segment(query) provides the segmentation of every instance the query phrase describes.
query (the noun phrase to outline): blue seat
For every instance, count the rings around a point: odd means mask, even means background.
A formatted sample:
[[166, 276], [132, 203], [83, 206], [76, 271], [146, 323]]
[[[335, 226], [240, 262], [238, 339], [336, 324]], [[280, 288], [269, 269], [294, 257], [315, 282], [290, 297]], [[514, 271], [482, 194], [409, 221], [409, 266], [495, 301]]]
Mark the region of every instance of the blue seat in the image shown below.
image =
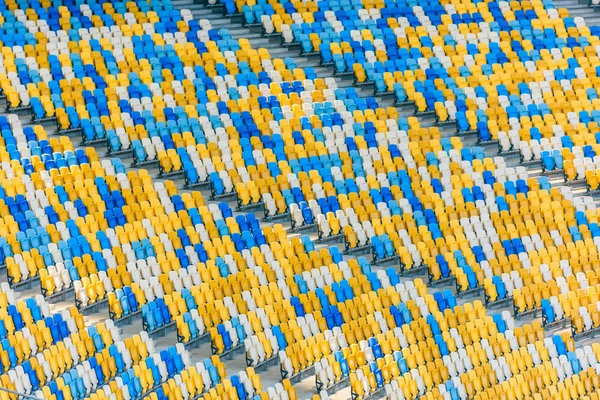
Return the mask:
[[547, 322], [550, 323], [554, 322], [555, 318], [555, 314], [553, 308], [548, 299], [542, 299], [541, 304], [542, 314]]
[[495, 286], [498, 294], [498, 299], [502, 299], [506, 298], [507, 294], [507, 292], [504, 283], [500, 277], [499, 276], [495, 276], [492, 278], [492, 282]]

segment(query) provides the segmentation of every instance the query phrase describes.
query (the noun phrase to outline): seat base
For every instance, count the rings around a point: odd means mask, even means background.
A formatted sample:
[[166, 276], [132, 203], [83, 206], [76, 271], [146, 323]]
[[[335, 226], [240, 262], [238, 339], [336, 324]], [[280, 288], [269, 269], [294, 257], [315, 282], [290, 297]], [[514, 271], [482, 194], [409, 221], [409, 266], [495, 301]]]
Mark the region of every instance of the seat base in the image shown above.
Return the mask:
[[17, 290], [17, 289], [21, 290], [26, 289], [30, 289], [34, 286], [32, 285], [37, 285], [40, 283], [39, 276], [35, 276], [15, 283], [13, 277], [9, 275], [8, 277], [8, 281], [9, 285], [13, 290]]
[[385, 387], [383, 387], [374, 391], [374, 392], [367, 396], [363, 397], [363, 400], [375, 400], [382, 399], [386, 397], [386, 394]]
[[320, 52], [316, 51], [309, 51], [307, 52], [302, 50], [300, 53], [301, 56], [316, 56], [320, 55]]
[[282, 47], [291, 48], [300, 48], [300, 43], [296, 42], [295, 40], [291, 42], [285, 42], [282, 36], [281, 45]]
[[354, 73], [349, 71], [347, 72], [340, 72], [336, 70], [333, 75], [337, 77], [353, 77], [354, 75]]
[[184, 174], [186, 172], [182, 169], [177, 171], [164, 172], [161, 167], [159, 167], [159, 171], [158, 178], [161, 179], [169, 179], [173, 178], [178, 177]]
[[455, 120], [451, 120], [449, 119], [445, 121], [440, 121], [438, 117], [436, 117], [436, 126], [440, 127], [445, 127], [456, 126], [456, 122]]
[[486, 307], [490, 309], [503, 307], [505, 305], [513, 302], [513, 301], [512, 297], [508, 297], [494, 301], [489, 301], [489, 297], [486, 293], [484, 297], [485, 299], [485, 303]]
[[[362, 87], [360, 88], [367, 87], [374, 87], [374, 83], [370, 81], [365, 80], [364, 82], [358, 82], [355, 80], [353, 85], [357, 87]], [[387, 94], [389, 92], [381, 92], [377, 93], [377, 96], [383, 96]]]
[[551, 170], [547, 170], [544, 165], [543, 162], [541, 166], [542, 170], [542, 174], [546, 175], [544, 176], [549, 176], [564, 175], [564, 169], [558, 169], [558, 168]]
[[386, 97], [390, 97], [394, 95], [394, 93], [393, 92], [388, 90], [380, 91], [376, 89], [375, 90], [375, 96], [382, 97], [380, 98]]
[[366, 245], [360, 246], [358, 246], [354, 248], [351, 248], [345, 238], [344, 239], [344, 243], [345, 247], [344, 254], [346, 255], [355, 254], [366, 253], [370, 252], [371, 248], [371, 245], [368, 241]]
[[531, 316], [533, 318], [537, 318], [538, 314], [538, 312], [541, 312], [541, 308], [536, 308], [519, 313], [517, 307], [513, 305], [513, 311], [514, 315], [517, 320]]
[[6, 109], [6, 113], [16, 113], [20, 114], [26, 112], [30, 112], [32, 109], [31, 105], [24, 106], [20, 105], [18, 107], [14, 107], [14, 108], [7, 105]]
[[571, 318], [563, 318], [560, 320], [552, 322], [548, 322], [542, 313], [542, 324], [545, 330], [547, 331], [551, 331], [557, 329], [557, 328], [562, 329], [566, 328], [567, 326], [571, 325]]
[[323, 236], [323, 235], [319, 230], [318, 235], [317, 243], [323, 243], [338, 242], [343, 241], [344, 236], [342, 232], [336, 235]]
[[47, 290], [42, 287], [41, 290], [42, 294], [47, 302], [52, 303], [60, 301], [66, 301], [69, 297], [69, 299], [73, 297], [74, 290], [73, 283], [71, 286], [60, 291], [52, 294], [47, 294]]
[[424, 275], [428, 274], [429, 269], [427, 265], [423, 263], [422, 264], [418, 266], [414, 266], [410, 268], [406, 268], [406, 264], [400, 263], [400, 275], [404, 277], [418, 275]]
[[576, 179], [572, 180], [568, 180], [565, 174], [564, 178], [564, 182], [559, 183], [562, 184], [560, 185], [571, 187], [571, 188], [576, 187], [586, 188], [587, 190], [587, 182], [585, 178], [583, 179], [578, 176], [577, 177]]
[[431, 287], [435, 287], [444, 285], [455, 286], [456, 284], [456, 278], [455, 276], [451, 276], [444, 278], [443, 278], [436, 280], [433, 279], [433, 276], [430, 272], [428, 275], [429, 281], [429, 283]]
[[132, 167], [138, 168], [154, 166], [158, 164], [158, 159], [151, 160], [139, 161], [135, 155], [134, 154], [134, 159], [132, 163]]
[[505, 157], [521, 154], [519, 149], [513, 149], [506, 151], [501, 151], [500, 146], [498, 143], [498, 155]]
[[520, 156], [520, 165], [523, 166], [527, 167], [536, 166], [536, 165], [540, 167], [542, 163], [541, 160], [532, 159], [530, 160], [524, 160], [522, 153]]
[[294, 220], [292, 218], [291, 223], [291, 231], [296, 232], [297, 232], [311, 231], [318, 227], [316, 222], [314, 222], [310, 224], [305, 224], [298, 226]]
[[317, 392], [321, 393], [324, 390], [331, 396], [350, 385], [349, 376], [343, 378], [338, 382], [326, 387], [319, 382], [317, 378], [317, 380], [316, 384]]
[[127, 315], [125, 315], [120, 318], [116, 318], [112, 310], [109, 309], [109, 318], [113, 319], [115, 326], [119, 326], [123, 324], [128, 324], [130, 323], [140, 315], [141, 315], [141, 306], [139, 306], [137, 311], [132, 312]]
[[595, 196], [600, 195], [600, 189], [592, 190], [591, 191], [588, 184], [587, 187], [587, 194], [591, 196]]
[[132, 157], [133, 155], [133, 150], [130, 148], [126, 149], [116, 150], [112, 150], [108, 149], [106, 154], [112, 157]]
[[[234, 357], [236, 355], [245, 353], [245, 346], [243, 342], [234, 347], [224, 352], [218, 355], [221, 360], [225, 359], [228, 360], [232, 360]], [[213, 355], [217, 355], [214, 351], [214, 347], [213, 349]]]
[[433, 110], [418, 111], [415, 107], [415, 109], [414, 113], [416, 117], [425, 118], [433, 117], [435, 115], [435, 111]]
[[193, 190], [200, 189], [200, 190], [208, 188], [210, 185], [210, 180], [207, 180], [202, 182], [190, 183], [188, 179], [186, 177], [186, 182], [184, 186], [185, 189], [189, 190]]
[[478, 130], [473, 130], [459, 131], [458, 124], [457, 127], [456, 135], [462, 138], [466, 137], [467, 136], [474, 135], [478, 134]]
[[269, 222], [281, 220], [290, 220], [291, 216], [288, 210], [286, 210], [286, 212], [279, 214], [273, 215], [269, 215], [268, 211], [264, 208], [264, 204], [263, 203], [264, 212], [263, 221], [265, 222]]
[[482, 286], [478, 286], [474, 288], [470, 288], [463, 291], [460, 291], [460, 290], [457, 282], [456, 286], [457, 296], [461, 298], [469, 297], [473, 296], [477, 296], [481, 295], [484, 291], [484, 287]]
[[80, 313], [84, 315], [89, 315], [97, 312], [101, 309], [108, 306], [108, 300], [109, 299], [105, 298], [103, 299], [98, 301], [92, 304], [86, 305], [87, 306], [82, 305], [81, 301], [78, 299], [75, 300], [75, 304]]
[[186, 349], [189, 349], [194, 347], [198, 347], [202, 344], [210, 343], [211, 341], [210, 333], [208, 331], [194, 339], [190, 340], [190, 341], [185, 343], [182, 341], [183, 339], [179, 334], [178, 337], [178, 341], [179, 343], [183, 343]]
[[394, 103], [395, 106], [398, 107], [414, 107], [414, 102], [410, 101], [401, 102], [396, 99]]
[[57, 135], [61, 136], [65, 136], [79, 134], [83, 131], [82, 130], [81, 128], [71, 128], [62, 130], [62, 129], [57, 128]]
[[589, 330], [580, 333], [576, 333], [575, 331], [575, 327], [571, 325], [571, 334], [574, 340], [576, 341], [585, 339], [590, 338], [590, 339], [595, 337], [596, 335], [600, 333], [600, 328], [593, 328]]
[[57, 119], [56, 117], [55, 117], [36, 118], [32, 116], [32, 123], [37, 124], [43, 125], [48, 124], [56, 125]]
[[269, 38], [274, 37], [280, 37], [282, 36], [280, 32], [266, 33], [263, 28], [263, 34], [262, 32], [263, 37]]
[[[271, 357], [253, 366], [254, 371], [257, 372], [266, 370], [270, 367], [279, 365], [279, 354], [276, 354]], [[247, 364], [249, 362], [248, 358], [247, 360]], [[248, 365], [249, 367], [252, 365]]]
[[82, 138], [82, 145], [87, 146], [94, 146], [104, 144], [106, 144], [107, 140], [106, 138], [102, 138], [98, 139], [88, 140], [83, 137]]
[[290, 377], [285, 377], [282, 372], [282, 378], [285, 379], [289, 379], [290, 383], [293, 385], [297, 384], [303, 380], [309, 377], [313, 377], [315, 368], [314, 365], [311, 366], [295, 374]]
[[496, 140], [482, 141], [480, 137], [478, 137], [477, 140], [477, 144], [481, 146], [487, 146], [494, 147], [498, 148], [499, 144], [499, 140]]
[[227, 199], [236, 199], [237, 201], [237, 193], [234, 189], [230, 192], [221, 194], [217, 194], [212, 185], [211, 186], [211, 191], [210, 200], [217, 201], [219, 201]]
[[143, 328], [148, 334], [148, 336], [152, 338], [165, 336], [165, 334], [169, 332], [173, 329], [175, 328], [175, 320], [172, 320], [172, 321], [160, 327], [153, 330], [150, 330], [146, 322], [144, 320], [143, 323]]
[[236, 211], [241, 212], [246, 212], [253, 209], [260, 208], [264, 207], [263, 201], [261, 199], [259, 202], [247, 204], [248, 205], [241, 205], [240, 203], [241, 201], [238, 197], [237, 202], [237, 206]]
[[372, 253], [372, 261], [374, 265], [381, 266], [387, 264], [398, 264], [399, 262], [399, 256], [397, 255], [393, 255], [388, 257], [378, 258], [374, 251]]

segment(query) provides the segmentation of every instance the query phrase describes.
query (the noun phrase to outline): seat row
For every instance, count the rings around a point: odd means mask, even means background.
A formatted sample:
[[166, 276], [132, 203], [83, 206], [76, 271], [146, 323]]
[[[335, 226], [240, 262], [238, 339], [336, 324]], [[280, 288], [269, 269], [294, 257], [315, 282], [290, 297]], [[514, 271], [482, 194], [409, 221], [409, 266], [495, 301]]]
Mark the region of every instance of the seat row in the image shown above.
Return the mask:
[[[401, 119], [393, 109], [381, 109], [373, 99], [362, 100], [294, 67], [292, 59], [269, 65], [269, 57], [210, 29], [192, 24], [187, 14], [140, 11], [133, 2], [121, 16], [122, 5], [95, 7], [98, 25], [112, 26], [102, 45], [116, 53], [113, 61], [102, 52], [94, 68], [81, 68], [89, 53], [101, 50], [91, 37], [81, 57], [69, 56], [68, 39], [85, 36], [87, 29], [49, 35], [46, 53], [30, 55], [48, 59], [47, 83], [35, 76], [35, 62], [3, 52], [9, 70], [2, 86], [13, 105], [47, 95], [39, 104], [32, 102], [36, 118], [46, 118], [58, 102], [71, 102], [58, 117], [61, 129], [82, 128], [85, 142], [119, 139], [108, 144], [116, 151], [144, 148], [135, 162], [158, 159], [163, 175], [185, 169], [189, 183], [210, 182], [215, 197], [234, 192], [242, 206], [263, 202], [271, 215], [290, 213], [295, 228], [317, 226], [327, 238], [327, 225], [343, 235], [349, 251], [364, 246], [379, 260], [398, 256], [406, 270], [426, 265], [434, 280], [456, 277], [459, 292], [482, 287], [491, 298], [506, 298], [540, 280], [534, 268], [557, 263], [556, 278], [571, 276], [562, 262], [576, 255], [573, 268], [587, 271], [592, 267], [596, 212], [592, 204], [576, 204], [569, 191], [550, 189], [547, 180], [529, 178], [523, 169], [507, 169], [500, 159], [488, 159], [481, 148], [464, 149], [459, 139], [443, 140], [438, 129], [423, 130], [414, 119]], [[76, 152], [67, 141], [49, 141], [42, 132], [21, 127], [15, 118], [2, 121], [4, 191], [2, 221], [8, 237], [2, 248], [14, 285], [39, 275], [47, 296], [73, 289], [80, 308], [106, 300], [115, 319], [141, 311], [148, 332], [174, 322], [182, 342], [189, 342], [209, 332], [214, 353], [222, 354], [243, 345], [251, 364], [259, 364], [277, 354], [283, 371], [290, 376], [313, 366], [324, 388], [347, 378], [358, 398], [386, 388], [422, 396], [428, 391], [476, 394], [491, 386], [490, 372], [509, 380], [504, 367], [516, 359], [518, 373], [532, 367], [521, 349], [532, 344], [562, 377], [584, 365], [566, 337], [542, 343], [539, 323], [517, 328], [509, 316], [488, 316], [480, 302], [457, 307], [451, 293], [428, 295], [422, 282], [400, 282], [397, 270], [373, 271], [364, 257], [346, 262], [337, 247], [317, 251], [311, 239], [288, 237], [281, 225], [262, 227], [251, 217], [234, 218], [229, 206], [205, 205], [200, 194], [180, 194], [173, 183], [155, 184], [146, 172], [128, 173], [121, 162], [100, 163], [93, 151]], [[120, 380], [104, 383], [96, 398], [145, 395], [160, 385], [160, 396], [178, 396], [178, 378], [187, 366], [181, 345], [173, 351], [139, 359], [139, 368], [125, 369]], [[208, 397], [245, 393], [250, 373], [234, 382], [211, 381]], [[72, 6], [64, 7], [48, 32], [88, 24]], [[71, 391], [71, 381], [63, 379], [59, 386], [41, 390], [45, 398]], [[428, 109], [429, 84], [415, 89], [419, 109]], [[271, 398], [294, 392], [283, 384], [266, 395]], [[502, 3], [502, 9], [489, 6], [495, 17], [514, 14]], [[140, 31], [159, 30], [144, 47]], [[523, 111], [516, 103], [504, 116], [510, 120]], [[493, 366], [486, 349], [506, 358]], [[193, 392], [200, 396], [207, 384], [197, 385], [195, 370]], [[334, 5], [334, 16], [345, 19], [350, 14]], [[408, 20], [427, 22], [421, 9]], [[195, 70], [184, 63], [196, 60], [204, 66]], [[147, 20], [152, 26], [124, 28]], [[369, 32], [360, 32], [363, 42], [371, 40]], [[432, 4], [432, 19], [442, 7]], [[54, 58], [54, 45], [65, 55]], [[463, 86], [476, 81], [465, 75]], [[467, 115], [477, 123], [482, 114]], [[139, 39], [119, 40], [134, 33]], [[11, 307], [13, 322], [20, 319]], [[583, 26], [574, 31], [585, 37]]]
[[[348, 10], [332, 12], [326, 6], [301, 13], [283, 9], [263, 15], [263, 7], [256, 4], [258, 15], [246, 9], [243, 15], [261, 21], [267, 33], [281, 32], [285, 41], [296, 41], [307, 52], [320, 51], [324, 63], [333, 63], [337, 71], [353, 73], [359, 82], [373, 82], [379, 92], [394, 92], [399, 102], [414, 101], [418, 111], [435, 111], [440, 121], [456, 120], [459, 131], [477, 131], [482, 141], [500, 139], [502, 151], [521, 151], [525, 161], [539, 160], [547, 170], [562, 169], [563, 159], [567, 161], [566, 180], [589, 178], [591, 189], [597, 189], [596, 166], [590, 160], [578, 159], [577, 147], [595, 145], [593, 104], [597, 99], [593, 84], [597, 74], [590, 60], [597, 58], [593, 40], [595, 27], [587, 27], [583, 18], [570, 18], [565, 10], [554, 8], [551, 2], [533, 2], [524, 8], [512, 10], [496, 3], [469, 5], [474, 13], [463, 22], [463, 15], [450, 8], [439, 14], [419, 7], [397, 14], [394, 6], [379, 9], [371, 4], [364, 4], [353, 10], [357, 18], [347, 16]], [[566, 139], [557, 150], [568, 149], [563, 156], [551, 153], [543, 156], [535, 149], [540, 140]], [[399, 20], [382, 18], [381, 12], [390, 13]], [[512, 79], [513, 72], [528, 78]], [[282, 18], [289, 22], [281, 24]]]

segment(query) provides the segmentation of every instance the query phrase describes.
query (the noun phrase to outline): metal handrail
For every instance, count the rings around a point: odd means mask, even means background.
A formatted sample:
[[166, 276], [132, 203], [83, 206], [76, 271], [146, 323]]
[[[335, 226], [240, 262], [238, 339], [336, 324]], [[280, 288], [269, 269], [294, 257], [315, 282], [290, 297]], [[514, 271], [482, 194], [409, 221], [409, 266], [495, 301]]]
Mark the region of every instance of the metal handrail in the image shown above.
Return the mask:
[[6, 392], [10, 394], [16, 395], [19, 397], [17, 398], [22, 398], [34, 400], [44, 400], [40, 398], [33, 395], [22, 393], [17, 392], [6, 388], [0, 387], [0, 391], [2, 391]]

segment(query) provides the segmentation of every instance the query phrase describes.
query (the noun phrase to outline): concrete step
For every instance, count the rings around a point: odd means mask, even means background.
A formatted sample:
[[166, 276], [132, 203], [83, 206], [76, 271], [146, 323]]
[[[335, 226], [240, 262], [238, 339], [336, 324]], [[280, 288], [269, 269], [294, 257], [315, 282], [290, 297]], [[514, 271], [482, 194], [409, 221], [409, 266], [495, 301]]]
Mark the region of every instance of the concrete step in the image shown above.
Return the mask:
[[557, 0], [553, 1], [553, 3], [556, 8], [569, 6], [578, 5], [583, 5], [587, 6], [589, 4], [589, 0]]
[[272, 38], [264, 37], [261, 32], [254, 31], [249, 28], [244, 27], [240, 28], [229, 29], [230, 34], [235, 37], [240, 36], [251, 41], [254, 40], [264, 40], [265, 44], [270, 42], [277, 47], [279, 47], [280, 40], [277, 38]]
[[314, 71], [317, 75], [318, 76], [322, 78], [326, 77], [333, 76], [333, 67], [321, 66], [316, 66], [318, 67], [314, 67]]
[[600, 8], [596, 7], [589, 7], [589, 0], [554, 0], [553, 3], [556, 8], [565, 8], [568, 10], [571, 17], [583, 17], [585, 21], [588, 26], [596, 26], [600, 25]]
[[556, 8], [566, 8], [574, 6], [584, 6], [588, 7], [590, 6], [589, 1], [585, 0], [586, 1], [565, 0], [567, 1], [554, 2], [555, 9]]
[[269, 49], [272, 47], [277, 46], [277, 44], [272, 42], [270, 38], [266, 38], [259, 35], [258, 37], [249, 35], [245, 37], [250, 41], [250, 42], [254, 48], [258, 49], [259, 48], [264, 48]]
[[191, 11], [194, 15], [201, 19], [204, 18], [210, 18], [213, 16], [223, 16], [224, 14], [223, 9], [215, 9], [207, 8], [201, 5], [197, 4], [189, 4], [180, 8], [183, 9], [187, 9]]
[[583, 7], [588, 7], [588, 3], [584, 4], [573, 1], [568, 1], [564, 2], [555, 2], [553, 3], [555, 8], [571, 8], [571, 7], [575, 8], [580, 7], [585, 8]]

